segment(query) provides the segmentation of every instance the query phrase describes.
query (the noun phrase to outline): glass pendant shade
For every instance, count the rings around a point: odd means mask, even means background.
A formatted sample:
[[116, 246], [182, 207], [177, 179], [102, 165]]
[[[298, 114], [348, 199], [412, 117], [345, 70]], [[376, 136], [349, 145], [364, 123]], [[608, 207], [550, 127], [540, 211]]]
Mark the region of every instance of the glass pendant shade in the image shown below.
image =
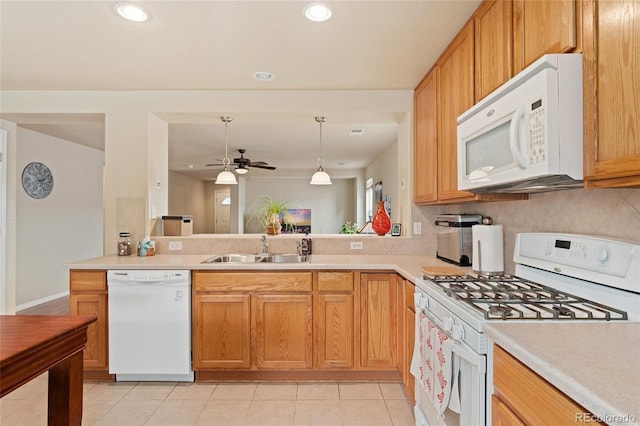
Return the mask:
[[315, 119], [320, 125], [320, 141], [319, 145], [320, 149], [320, 155], [318, 158], [318, 167], [317, 171], [313, 174], [311, 179], [310, 184], [315, 185], [331, 185], [332, 183], [329, 175], [324, 171], [323, 166], [324, 160], [322, 156], [322, 125], [326, 120], [326, 118], [321, 116], [316, 116]]
[[332, 183], [329, 175], [324, 171], [322, 167], [318, 167], [320, 168], [313, 174], [311, 179], [310, 184], [315, 185], [331, 185]]
[[226, 116], [221, 117], [221, 119], [225, 124], [225, 157], [223, 160], [224, 170], [219, 173], [216, 179], [215, 184], [226, 184], [230, 185], [238, 183], [236, 179], [234, 174], [229, 170], [230, 160], [228, 157], [227, 131], [229, 121], [232, 121], [232, 117]]
[[227, 166], [223, 171], [219, 173], [216, 179], [215, 184], [237, 184], [237, 181], [234, 174], [228, 170]]

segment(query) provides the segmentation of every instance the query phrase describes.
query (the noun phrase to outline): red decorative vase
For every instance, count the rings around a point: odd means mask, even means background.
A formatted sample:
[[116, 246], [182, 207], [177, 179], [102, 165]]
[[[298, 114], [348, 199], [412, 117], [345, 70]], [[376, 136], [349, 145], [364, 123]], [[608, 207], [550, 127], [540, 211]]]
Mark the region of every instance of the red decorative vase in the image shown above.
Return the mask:
[[374, 231], [377, 235], [384, 236], [390, 231], [391, 227], [391, 221], [389, 216], [386, 211], [384, 201], [379, 201], [377, 211], [372, 219], [372, 227]]

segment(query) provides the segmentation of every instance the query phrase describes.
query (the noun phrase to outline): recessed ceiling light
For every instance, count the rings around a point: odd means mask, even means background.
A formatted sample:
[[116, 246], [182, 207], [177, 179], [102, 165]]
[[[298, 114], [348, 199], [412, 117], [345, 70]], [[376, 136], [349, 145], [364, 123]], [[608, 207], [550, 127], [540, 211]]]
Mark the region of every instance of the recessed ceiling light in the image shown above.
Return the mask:
[[150, 15], [146, 10], [136, 4], [130, 3], [119, 3], [114, 6], [114, 10], [122, 17], [130, 21], [137, 22], [144, 22], [149, 19]]
[[275, 79], [275, 75], [273, 73], [265, 71], [261, 71], [254, 73], [253, 77], [257, 80], [262, 81], [270, 81]]
[[328, 20], [332, 15], [332, 10], [326, 4], [320, 3], [313, 3], [304, 8], [304, 14], [306, 18], [312, 21], [317, 22], [322, 22]]

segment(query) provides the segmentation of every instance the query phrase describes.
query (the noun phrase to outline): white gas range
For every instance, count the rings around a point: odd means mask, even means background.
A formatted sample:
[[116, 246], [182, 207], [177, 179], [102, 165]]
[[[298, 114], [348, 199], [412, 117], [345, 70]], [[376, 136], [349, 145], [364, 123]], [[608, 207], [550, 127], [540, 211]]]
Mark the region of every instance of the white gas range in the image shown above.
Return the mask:
[[640, 322], [640, 244], [585, 235], [541, 233], [518, 233], [514, 251], [515, 274], [495, 276], [472, 275], [458, 276], [426, 276], [416, 283], [416, 344], [411, 372], [416, 376], [416, 399], [415, 416], [417, 425], [476, 425], [491, 424], [487, 404], [491, 378], [486, 371], [492, 363], [492, 351], [487, 338], [483, 333], [483, 325], [488, 321], [631, 321]]

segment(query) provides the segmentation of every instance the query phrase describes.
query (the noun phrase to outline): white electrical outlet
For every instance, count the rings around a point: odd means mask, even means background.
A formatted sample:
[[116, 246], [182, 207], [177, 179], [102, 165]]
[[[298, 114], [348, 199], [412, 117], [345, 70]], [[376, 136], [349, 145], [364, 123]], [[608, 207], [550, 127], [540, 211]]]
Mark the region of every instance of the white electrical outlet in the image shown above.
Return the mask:
[[350, 242], [350, 248], [353, 250], [362, 250], [363, 248], [363, 242], [357, 242], [353, 241], [355, 242]]
[[182, 241], [170, 241], [168, 244], [168, 249], [171, 250], [182, 250], [183, 248], [183, 246]]
[[413, 225], [413, 234], [416, 235], [421, 235], [422, 233], [422, 223], [420, 222], [414, 222]]

